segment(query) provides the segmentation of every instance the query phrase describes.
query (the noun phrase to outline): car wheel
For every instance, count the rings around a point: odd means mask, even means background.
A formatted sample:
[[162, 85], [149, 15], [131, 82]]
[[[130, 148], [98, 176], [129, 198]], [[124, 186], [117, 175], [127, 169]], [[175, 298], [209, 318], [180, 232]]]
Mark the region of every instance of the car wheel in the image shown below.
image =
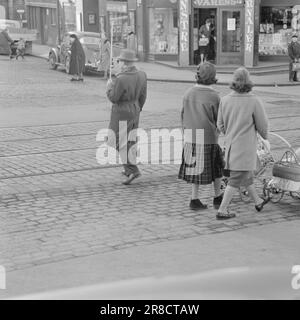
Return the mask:
[[57, 69], [57, 64], [56, 57], [54, 53], [50, 53], [49, 58], [49, 63], [50, 69], [55, 70]]
[[66, 73], [69, 74], [70, 72], [70, 57], [67, 57], [66, 60], [65, 65]]

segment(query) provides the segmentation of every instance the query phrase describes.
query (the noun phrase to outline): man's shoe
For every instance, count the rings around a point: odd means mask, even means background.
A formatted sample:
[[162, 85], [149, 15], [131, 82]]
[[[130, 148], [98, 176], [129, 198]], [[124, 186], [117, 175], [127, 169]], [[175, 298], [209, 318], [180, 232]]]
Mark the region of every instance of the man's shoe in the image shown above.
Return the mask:
[[215, 209], [219, 209], [220, 206], [222, 202], [223, 198], [223, 194], [222, 194], [219, 196], [214, 198], [213, 201], [213, 205]]
[[208, 208], [208, 206], [203, 204], [199, 199], [194, 199], [196, 200], [192, 200], [190, 201], [190, 205], [189, 205], [191, 210], [195, 210], [196, 211], [200, 210], [204, 210]]
[[270, 201], [270, 198], [268, 198], [264, 199], [264, 200], [260, 205], [256, 205], [255, 207], [256, 211], [261, 212], [266, 204]]
[[131, 174], [127, 177], [129, 178], [122, 183], [125, 185], [130, 185], [133, 181], [141, 176], [141, 173], [134, 173], [136, 174]]

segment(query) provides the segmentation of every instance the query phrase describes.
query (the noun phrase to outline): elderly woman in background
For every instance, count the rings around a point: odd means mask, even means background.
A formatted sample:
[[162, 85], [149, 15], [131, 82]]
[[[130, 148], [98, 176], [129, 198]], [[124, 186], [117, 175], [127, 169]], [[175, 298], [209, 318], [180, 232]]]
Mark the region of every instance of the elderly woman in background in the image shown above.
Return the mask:
[[224, 194], [223, 200], [217, 214], [217, 219], [228, 219], [233, 218], [237, 215], [228, 211], [228, 207], [234, 195], [238, 190], [240, 186], [246, 187], [251, 197], [255, 203], [256, 210], [260, 212], [269, 199], [263, 199], [258, 196], [254, 186], [254, 177], [253, 173], [256, 169], [257, 157], [257, 133], [259, 133], [263, 139], [268, 139], [268, 119], [262, 102], [255, 94], [251, 93], [253, 85], [248, 70], [242, 67], [235, 71], [231, 86], [232, 92], [221, 99], [218, 118], [218, 128], [225, 136], [226, 151], [225, 158], [226, 165], [225, 169], [230, 171], [229, 181]]
[[[181, 112], [182, 124], [185, 135], [185, 142], [181, 166], [179, 174], [179, 178], [192, 185], [192, 195], [189, 207], [193, 210], [200, 210], [207, 209], [207, 205], [203, 204], [199, 198], [199, 185], [209, 185], [214, 183], [215, 195], [213, 202], [215, 208], [218, 208], [222, 201], [221, 184], [221, 179], [223, 175], [223, 170], [222, 151], [218, 143], [219, 133], [217, 129], [217, 123], [218, 111], [220, 99], [218, 93], [209, 86], [216, 83], [216, 71], [215, 66], [208, 62], [198, 65], [196, 79], [197, 84], [188, 90], [184, 95], [182, 113]], [[188, 139], [188, 133], [190, 133], [190, 137]]]
[[70, 65], [69, 74], [73, 75], [73, 76], [70, 81], [83, 81], [83, 74], [85, 67], [85, 59], [86, 61], [85, 53], [81, 44], [78, 38], [75, 34], [71, 34], [70, 37], [71, 47], [70, 51], [71, 51], [70, 61]]

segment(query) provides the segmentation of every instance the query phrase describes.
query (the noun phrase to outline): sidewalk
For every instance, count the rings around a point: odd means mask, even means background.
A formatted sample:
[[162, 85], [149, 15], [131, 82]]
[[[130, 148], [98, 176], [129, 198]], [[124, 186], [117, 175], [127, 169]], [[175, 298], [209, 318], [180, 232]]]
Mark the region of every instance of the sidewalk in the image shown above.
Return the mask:
[[[137, 66], [148, 74], [148, 81], [174, 82], [187, 83], [194, 83], [194, 72], [191, 70], [183, 70], [156, 63], [137, 62]], [[284, 73], [281, 72], [277, 74], [261, 75], [252, 75], [252, 80], [257, 87], [262, 87], [295, 86], [299, 86], [300, 82], [298, 83], [290, 83], [288, 80], [288, 72]], [[33, 51], [32, 56], [39, 57], [44, 59], [48, 59], [49, 51], [49, 47], [44, 45], [33, 44]], [[219, 85], [228, 85], [232, 78], [232, 74], [223, 74], [219, 73], [217, 76]]]

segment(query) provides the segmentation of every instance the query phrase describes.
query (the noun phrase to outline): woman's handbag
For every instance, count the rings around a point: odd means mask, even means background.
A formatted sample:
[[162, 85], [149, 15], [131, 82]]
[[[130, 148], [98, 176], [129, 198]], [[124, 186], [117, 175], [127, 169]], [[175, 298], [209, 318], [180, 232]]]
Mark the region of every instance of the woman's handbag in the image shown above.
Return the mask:
[[297, 63], [293, 63], [292, 70], [293, 72], [300, 71], [300, 62], [295, 62]]
[[199, 40], [199, 46], [207, 46], [209, 42], [209, 39], [205, 37], [201, 37]]

